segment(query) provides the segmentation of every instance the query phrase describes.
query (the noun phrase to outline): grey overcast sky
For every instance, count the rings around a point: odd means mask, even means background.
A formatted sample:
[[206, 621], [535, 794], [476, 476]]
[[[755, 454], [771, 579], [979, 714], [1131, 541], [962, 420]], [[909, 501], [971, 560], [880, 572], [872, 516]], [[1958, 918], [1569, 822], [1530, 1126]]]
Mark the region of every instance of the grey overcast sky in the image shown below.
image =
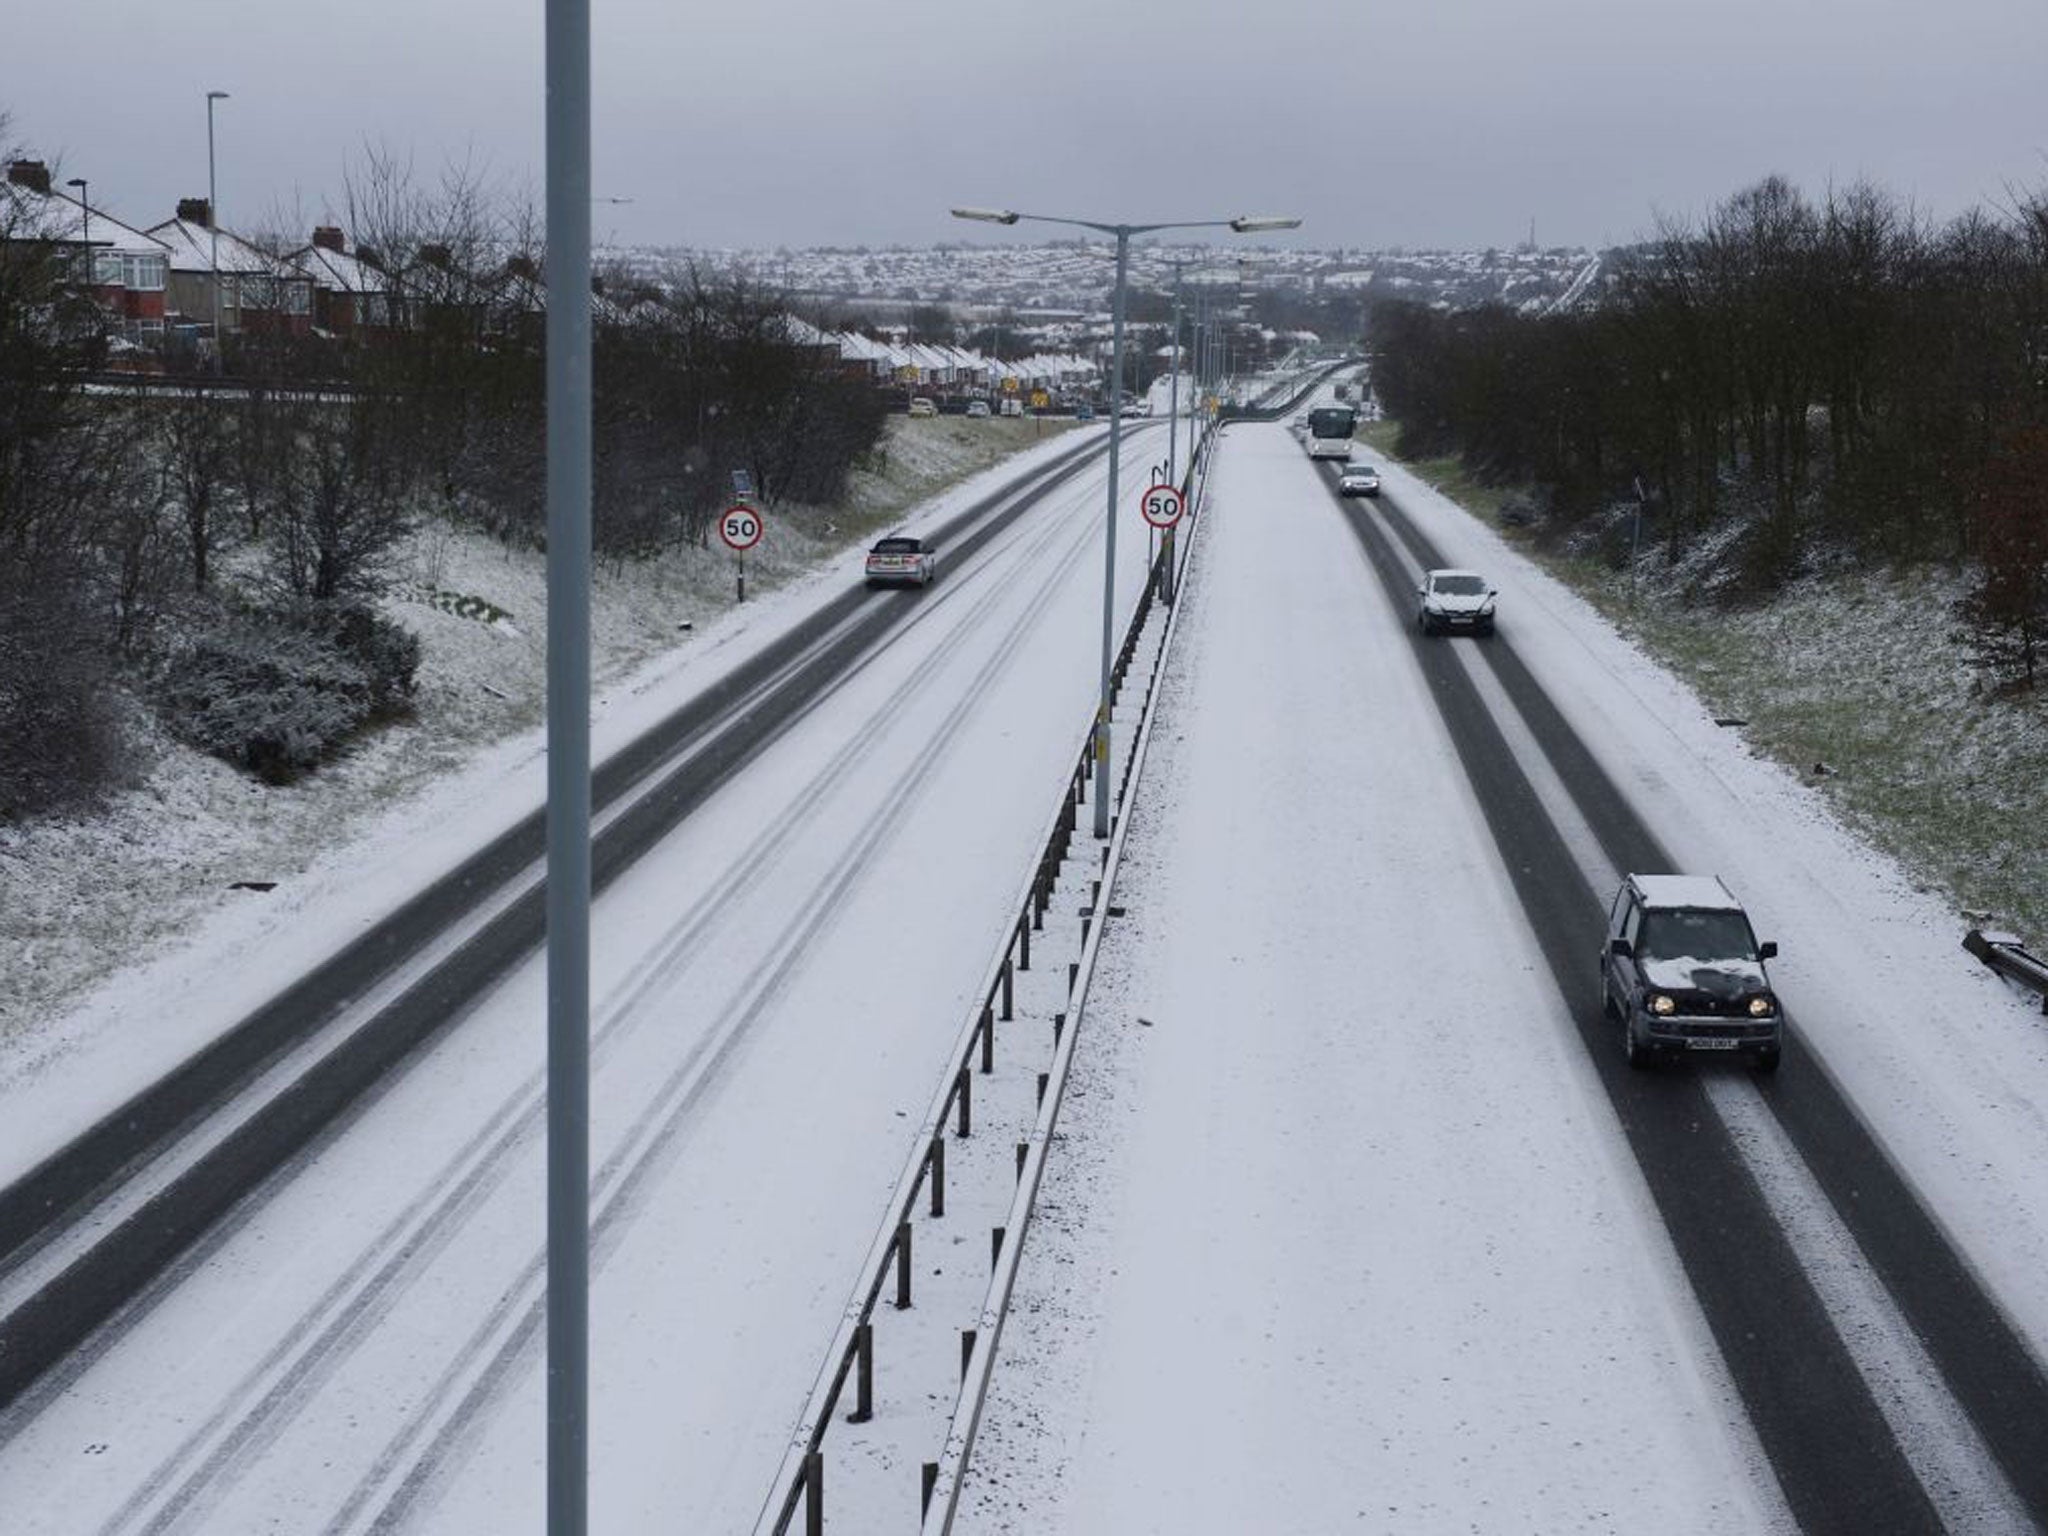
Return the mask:
[[[1088, 0], [594, 0], [597, 190], [633, 202], [597, 208], [597, 234], [629, 243], [719, 246], [921, 243], [992, 235], [944, 216], [955, 202], [1133, 221], [1284, 211], [1304, 217], [1299, 244], [1470, 247], [1519, 241], [1533, 218], [1542, 244], [1602, 244], [1646, 233], [1658, 212], [1689, 216], [1765, 174], [1781, 171], [1810, 192], [1867, 177], [1940, 217], [2048, 184], [2048, 0]], [[464, 157], [537, 195], [544, 137], [539, 0], [353, 0], [339, 7], [261, 0], [119, 0], [12, 6], [0, 47], [0, 109], [12, 115], [10, 142], [90, 179], [92, 201], [132, 224], [156, 223], [206, 186], [205, 90], [233, 93], [217, 110], [222, 223], [254, 227], [275, 210], [334, 210], [346, 168], [372, 140], [409, 155], [422, 177]]]

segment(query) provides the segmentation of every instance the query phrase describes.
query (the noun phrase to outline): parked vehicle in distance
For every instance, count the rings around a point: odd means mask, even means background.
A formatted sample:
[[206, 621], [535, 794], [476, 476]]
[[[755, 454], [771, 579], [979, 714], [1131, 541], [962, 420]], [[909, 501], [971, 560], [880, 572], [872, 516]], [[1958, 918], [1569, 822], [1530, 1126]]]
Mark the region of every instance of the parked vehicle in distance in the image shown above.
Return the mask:
[[1357, 496], [1378, 497], [1380, 490], [1380, 480], [1375, 468], [1369, 465], [1350, 463], [1341, 472], [1339, 484], [1340, 494], [1347, 497]]
[[1296, 414], [1289, 422], [1289, 430], [1300, 440], [1305, 440], [1308, 433], [1308, 413], [1304, 411]]
[[936, 403], [928, 397], [914, 397], [909, 401], [908, 414], [913, 417], [929, 417], [938, 415]]
[[1150, 412], [1149, 404], [1142, 401], [1126, 401], [1121, 408], [1120, 414], [1122, 418], [1143, 417], [1149, 416]]
[[936, 549], [918, 537], [894, 535], [879, 539], [866, 557], [865, 573], [868, 586], [899, 585], [929, 586], [936, 577]]
[[968, 402], [965, 411], [965, 415], [971, 418], [989, 418], [992, 413], [987, 400], [975, 399]]
[[1075, 421], [1091, 421], [1095, 419], [1095, 413], [1092, 405], [1084, 402], [1075, 407], [1074, 415]]
[[1743, 1054], [1759, 1072], [1774, 1072], [1781, 1058], [1783, 1020], [1763, 963], [1778, 953], [1774, 942], [1758, 943], [1743, 907], [1716, 876], [1626, 875], [1610, 906], [1606, 940], [1599, 957], [1603, 1012], [1622, 1027], [1625, 1058], [1632, 1068], [1646, 1068], [1659, 1057], [1711, 1052]]
[[1010, 418], [1022, 417], [1024, 413], [1023, 402], [1014, 396], [1006, 396], [999, 402], [998, 413], [1001, 417]]
[[1494, 632], [1497, 592], [1488, 585], [1484, 577], [1473, 571], [1446, 568], [1427, 571], [1417, 594], [1419, 599], [1418, 624], [1424, 635], [1463, 630], [1487, 636]]

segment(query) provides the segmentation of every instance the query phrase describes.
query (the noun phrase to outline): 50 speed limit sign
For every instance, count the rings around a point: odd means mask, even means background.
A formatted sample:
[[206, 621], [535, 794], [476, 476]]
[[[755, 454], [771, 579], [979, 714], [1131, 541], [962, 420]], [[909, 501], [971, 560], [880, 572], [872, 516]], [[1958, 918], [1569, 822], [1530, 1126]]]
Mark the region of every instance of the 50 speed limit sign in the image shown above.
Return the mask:
[[1143, 517], [1153, 528], [1164, 529], [1173, 527], [1183, 515], [1184, 503], [1180, 492], [1173, 485], [1161, 483], [1150, 486], [1142, 494], [1140, 504]]
[[729, 507], [720, 515], [719, 534], [723, 542], [737, 553], [742, 553], [758, 544], [765, 532], [761, 516], [752, 507], [741, 504]]

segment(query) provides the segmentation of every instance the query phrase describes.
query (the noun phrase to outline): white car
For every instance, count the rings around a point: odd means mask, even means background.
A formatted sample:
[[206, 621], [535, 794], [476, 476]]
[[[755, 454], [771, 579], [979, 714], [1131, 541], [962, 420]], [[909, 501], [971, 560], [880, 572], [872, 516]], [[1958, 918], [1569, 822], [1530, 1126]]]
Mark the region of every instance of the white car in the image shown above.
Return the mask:
[[889, 536], [881, 539], [873, 546], [865, 561], [866, 583], [871, 587], [886, 585], [915, 585], [927, 588], [936, 578], [936, 550], [919, 538], [910, 536]]
[[1479, 573], [1469, 570], [1445, 568], [1426, 571], [1422, 586], [1416, 590], [1419, 600], [1418, 625], [1424, 635], [1462, 631], [1488, 636], [1494, 632], [1497, 593]]
[[970, 418], [989, 418], [992, 413], [987, 401], [979, 399], [969, 400], [965, 410], [965, 415]]

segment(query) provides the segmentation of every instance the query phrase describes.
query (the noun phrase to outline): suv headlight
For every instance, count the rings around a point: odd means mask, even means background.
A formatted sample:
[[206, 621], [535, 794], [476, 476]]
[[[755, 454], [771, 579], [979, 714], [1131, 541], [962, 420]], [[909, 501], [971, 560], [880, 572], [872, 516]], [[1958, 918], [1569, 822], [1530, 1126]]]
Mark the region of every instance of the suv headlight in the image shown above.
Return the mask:
[[1645, 1000], [1648, 1011], [1659, 1016], [1669, 1016], [1677, 1010], [1675, 1000], [1669, 995], [1661, 993], [1652, 993]]
[[1749, 998], [1748, 1011], [1752, 1017], [1760, 1018], [1772, 1016], [1776, 1011], [1775, 999], [1768, 994], [1759, 994]]

